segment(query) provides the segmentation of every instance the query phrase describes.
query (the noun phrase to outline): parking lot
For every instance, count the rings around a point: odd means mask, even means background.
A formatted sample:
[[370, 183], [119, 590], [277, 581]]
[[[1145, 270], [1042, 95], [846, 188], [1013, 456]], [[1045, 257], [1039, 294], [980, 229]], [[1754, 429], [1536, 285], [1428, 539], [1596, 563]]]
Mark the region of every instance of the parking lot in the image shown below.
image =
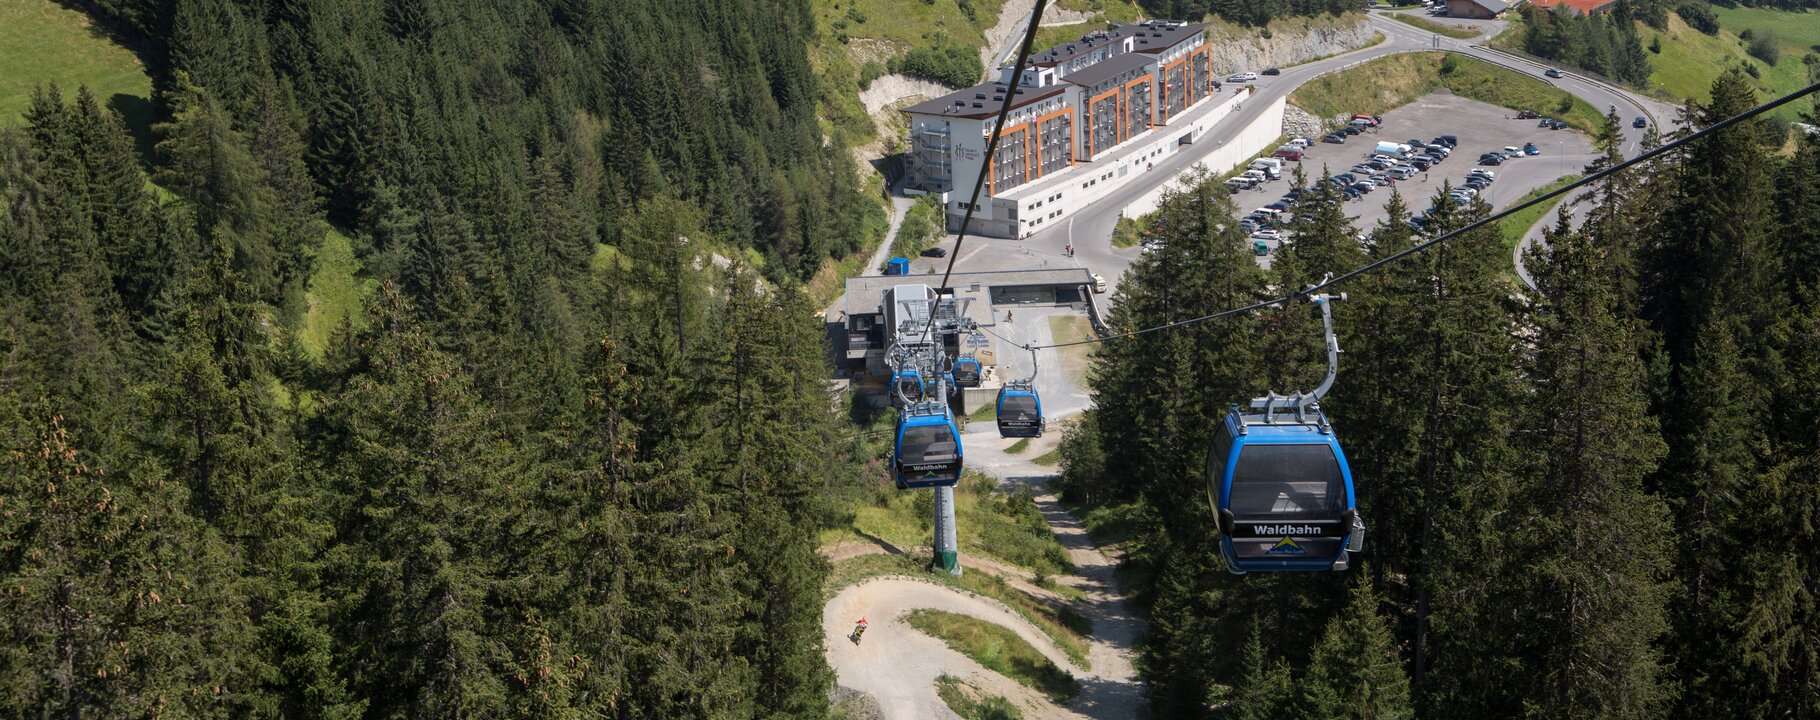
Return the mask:
[[1348, 202], [1345, 207], [1359, 230], [1365, 232], [1386, 218], [1384, 207], [1392, 191], [1400, 193], [1413, 214], [1420, 214], [1431, 205], [1445, 180], [1458, 188], [1483, 152], [1534, 143], [1541, 154], [1508, 160], [1495, 167], [1484, 167], [1496, 174], [1496, 181], [1478, 196], [1497, 210], [1515, 203], [1532, 190], [1565, 175], [1577, 175], [1594, 156], [1590, 137], [1571, 129], [1551, 130], [1540, 126], [1537, 119], [1516, 120], [1514, 111], [1444, 93], [1432, 94], [1383, 115], [1381, 125], [1337, 145], [1316, 141], [1299, 163], [1286, 163], [1281, 178], [1234, 195], [1240, 217], [1281, 198], [1290, 185], [1292, 169], [1299, 165], [1311, 183], [1318, 180], [1325, 170], [1334, 175], [1352, 171], [1353, 166], [1368, 159], [1378, 142], [1404, 143], [1417, 138], [1427, 141], [1442, 135], [1454, 135], [1459, 142], [1446, 160], [1428, 170]]

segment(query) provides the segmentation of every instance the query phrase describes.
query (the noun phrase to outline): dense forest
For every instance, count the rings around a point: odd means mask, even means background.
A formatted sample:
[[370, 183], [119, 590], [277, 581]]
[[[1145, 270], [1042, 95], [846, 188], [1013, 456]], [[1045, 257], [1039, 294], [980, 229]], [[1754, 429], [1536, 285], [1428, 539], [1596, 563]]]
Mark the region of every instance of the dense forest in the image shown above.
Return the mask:
[[[1221, 563], [1204, 477], [1206, 448], [1229, 401], [1313, 386], [1322, 372], [1318, 314], [1303, 304], [1109, 342], [1096, 353], [1091, 377], [1096, 409], [1064, 439], [1064, 492], [1078, 503], [1135, 505], [1145, 522], [1135, 560], [1152, 623], [1141, 660], [1158, 717], [1289, 718], [1820, 718], [1820, 434], [1820, 235], [1820, 144], [1807, 140], [1788, 158], [1762, 123], [1744, 123], [1592, 186], [1597, 205], [1582, 228], [1561, 223], [1527, 259], [1540, 291], [1520, 287], [1492, 225], [1336, 287], [1353, 295], [1335, 310], [1344, 356], [1327, 408], [1350, 459], [1370, 533], [1358, 566], [1346, 573], [1228, 576]], [[1362, 246], [1326, 182], [1312, 182], [1299, 199], [1293, 237], [1269, 273], [1254, 264], [1223, 188], [1208, 184], [1165, 201], [1155, 226], [1163, 247], [1133, 264], [1108, 321], [1116, 327], [1146, 327], [1244, 305], [1412, 246], [1408, 207], [1401, 198]], [[1695, 126], [1709, 125], [1755, 104], [1747, 78], [1733, 71], [1714, 82], [1711, 103], [1689, 108]], [[1463, 207], [1441, 196], [1433, 201], [1431, 233], [1460, 228], [1490, 211], [1482, 202]], [[1600, 142], [1614, 161], [1621, 123], [1610, 115]]]
[[[882, 231], [882, 211], [863, 195], [847, 149], [820, 131], [804, 1], [533, 1], [101, 0], [95, 18], [139, 52], [154, 76], [158, 122], [150, 138], [133, 138], [104, 101], [75, 88], [42, 88], [19, 128], [0, 132], [0, 715], [12, 717], [823, 717], [831, 676], [820, 653], [820, 589], [825, 570], [812, 541], [830, 517], [823, 489], [831, 477], [858, 477], [838, 445], [819, 327], [798, 280]], [[298, 339], [319, 246], [330, 232], [351, 236], [373, 288], [360, 315], [315, 347]]]
[[1651, 68], [1650, 62], [1637, 30], [1637, 21], [1642, 20], [1660, 28], [1666, 17], [1658, 2], [1634, 3], [1630, 0], [1618, 0], [1610, 11], [1588, 16], [1565, 7], [1551, 10], [1531, 5], [1522, 8], [1522, 25], [1521, 48], [1530, 54], [1564, 63], [1638, 87], [1647, 86]]
[[1365, 0], [1138, 0], [1138, 4], [1149, 17], [1196, 19], [1211, 15], [1250, 26], [1263, 26], [1273, 19], [1281, 17], [1333, 14], [1363, 10], [1370, 4]]

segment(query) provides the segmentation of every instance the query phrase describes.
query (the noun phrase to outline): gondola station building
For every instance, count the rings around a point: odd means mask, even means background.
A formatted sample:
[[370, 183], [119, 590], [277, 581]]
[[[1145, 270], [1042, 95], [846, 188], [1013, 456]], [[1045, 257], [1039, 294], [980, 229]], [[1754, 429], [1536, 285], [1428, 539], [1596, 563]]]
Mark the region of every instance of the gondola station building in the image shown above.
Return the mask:
[[943, 197], [950, 231], [957, 229], [1006, 93], [1013, 103], [986, 180], [971, 231], [994, 237], [1020, 237], [1113, 190], [1166, 154], [1189, 144], [1239, 102], [1237, 93], [1221, 96], [1201, 24], [1155, 20], [1088, 34], [1075, 41], [1036, 54], [1013, 84], [1012, 68], [1000, 68], [1001, 78], [905, 108], [909, 123], [906, 190], [913, 194], [938, 194]]

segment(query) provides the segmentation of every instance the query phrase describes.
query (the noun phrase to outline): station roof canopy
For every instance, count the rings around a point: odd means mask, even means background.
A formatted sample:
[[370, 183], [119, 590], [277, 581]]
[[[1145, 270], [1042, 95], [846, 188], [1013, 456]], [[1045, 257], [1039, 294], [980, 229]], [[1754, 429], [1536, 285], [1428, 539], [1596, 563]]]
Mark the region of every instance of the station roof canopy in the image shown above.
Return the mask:
[[[950, 276], [949, 286], [953, 288], [958, 299], [973, 298], [966, 313], [977, 321], [990, 321], [988, 310], [991, 301], [987, 294], [992, 287], [1067, 286], [1092, 285], [1091, 273], [1087, 268], [1065, 268], [959, 273]], [[868, 276], [851, 278], [846, 281], [845, 310], [849, 316], [879, 313], [886, 289], [903, 284], [933, 284], [940, 281], [940, 275], [908, 275], [904, 276]]]

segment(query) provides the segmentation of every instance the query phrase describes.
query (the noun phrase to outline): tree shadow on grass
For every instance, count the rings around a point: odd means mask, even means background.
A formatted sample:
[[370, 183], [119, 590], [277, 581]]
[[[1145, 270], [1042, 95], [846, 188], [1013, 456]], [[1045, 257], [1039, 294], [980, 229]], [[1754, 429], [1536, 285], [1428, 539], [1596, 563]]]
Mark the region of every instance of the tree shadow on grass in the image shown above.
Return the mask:
[[106, 102], [107, 106], [120, 114], [127, 130], [133, 138], [135, 148], [143, 164], [148, 168], [152, 166], [155, 158], [155, 139], [152, 132], [153, 108], [151, 99], [123, 93], [114, 93]]

